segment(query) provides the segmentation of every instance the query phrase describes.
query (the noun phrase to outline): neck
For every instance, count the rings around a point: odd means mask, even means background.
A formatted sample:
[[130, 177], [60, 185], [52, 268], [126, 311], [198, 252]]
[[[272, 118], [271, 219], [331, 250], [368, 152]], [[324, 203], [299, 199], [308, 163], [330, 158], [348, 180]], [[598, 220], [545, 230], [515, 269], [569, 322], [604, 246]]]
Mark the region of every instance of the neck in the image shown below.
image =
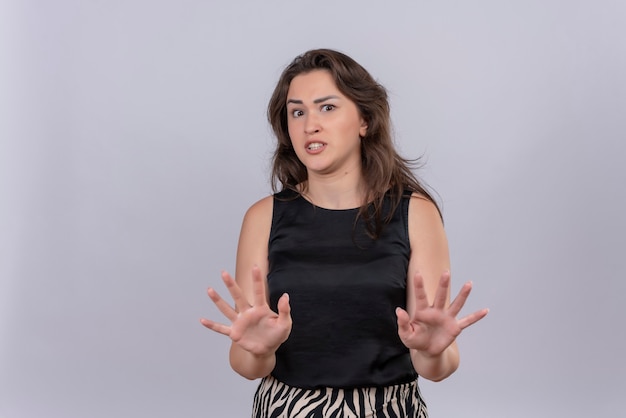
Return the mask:
[[359, 166], [357, 170], [345, 170], [340, 173], [336, 173], [324, 175], [309, 172], [309, 176], [306, 189], [303, 196], [316, 205], [328, 209], [348, 209], [360, 207], [365, 203], [366, 194], [365, 187]]

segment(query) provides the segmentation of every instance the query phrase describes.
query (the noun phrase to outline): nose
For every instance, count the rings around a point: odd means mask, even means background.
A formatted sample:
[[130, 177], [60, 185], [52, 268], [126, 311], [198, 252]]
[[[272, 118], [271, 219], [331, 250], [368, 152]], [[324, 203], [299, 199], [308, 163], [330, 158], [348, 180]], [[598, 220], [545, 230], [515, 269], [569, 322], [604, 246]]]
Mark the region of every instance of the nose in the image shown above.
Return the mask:
[[320, 132], [321, 128], [320, 124], [319, 119], [316, 115], [309, 113], [310, 114], [306, 115], [306, 120], [304, 125], [304, 129], [305, 133], [310, 135], [313, 134]]

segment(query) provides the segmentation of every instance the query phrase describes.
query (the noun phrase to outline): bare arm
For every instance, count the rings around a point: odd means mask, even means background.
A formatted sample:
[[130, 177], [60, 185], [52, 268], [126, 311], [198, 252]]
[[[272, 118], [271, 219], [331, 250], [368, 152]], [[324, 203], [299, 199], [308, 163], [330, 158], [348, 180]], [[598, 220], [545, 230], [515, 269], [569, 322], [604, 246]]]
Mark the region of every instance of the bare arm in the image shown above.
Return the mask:
[[208, 294], [219, 309], [231, 322], [230, 326], [219, 324], [210, 320], [204, 319], [200, 320], [204, 326], [231, 338], [230, 359], [231, 368], [249, 380], [267, 376], [275, 367], [275, 351], [287, 338], [291, 329], [291, 320], [288, 296], [284, 295], [278, 300], [278, 314], [270, 310], [268, 302], [267, 276], [268, 268], [268, 243], [271, 224], [273, 200], [271, 196], [258, 202], [249, 209], [244, 218], [239, 240], [237, 253], [236, 280], [226, 273], [222, 273], [222, 277], [235, 303], [234, 308], [224, 301], [214, 289], [209, 289]]
[[471, 289], [471, 283], [466, 283], [452, 305], [450, 305], [450, 261], [447, 240], [441, 219], [433, 203], [415, 194], [411, 199], [409, 210], [409, 236], [411, 244], [411, 255], [407, 279], [407, 311], [397, 309], [399, 334], [406, 346], [410, 348], [412, 362], [417, 373], [424, 378], [435, 381], [440, 381], [451, 375], [458, 367], [460, 359], [456, 338], [464, 328], [479, 320], [487, 314], [487, 310], [478, 311], [460, 320], [456, 316], [464, 304]]

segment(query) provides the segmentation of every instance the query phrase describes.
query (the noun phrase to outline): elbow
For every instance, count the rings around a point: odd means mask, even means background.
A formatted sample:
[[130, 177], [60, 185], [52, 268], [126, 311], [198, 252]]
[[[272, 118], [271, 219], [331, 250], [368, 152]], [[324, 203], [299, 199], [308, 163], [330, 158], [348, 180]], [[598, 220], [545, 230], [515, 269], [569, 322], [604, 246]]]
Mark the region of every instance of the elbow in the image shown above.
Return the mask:
[[440, 382], [444, 380], [454, 373], [455, 370], [451, 370], [441, 374], [435, 375], [420, 375], [420, 377], [433, 382]]
[[453, 345], [446, 350], [439, 356], [434, 358], [422, 357], [415, 353], [416, 355], [412, 357], [414, 367], [419, 376], [427, 380], [435, 382], [439, 382], [447, 378], [455, 372], [458, 368], [460, 363], [460, 359], [457, 347]]
[[421, 377], [430, 381], [435, 382], [439, 382], [444, 380], [450, 376], [456, 371], [458, 367], [458, 363], [455, 365], [451, 365], [450, 367], [443, 370], [434, 371], [430, 374], [426, 373], [427, 374], [420, 374], [420, 378]]
[[245, 370], [239, 369], [235, 366], [231, 364], [231, 368], [238, 374], [248, 380], [252, 381], [257, 379], [261, 376], [258, 376], [254, 374], [247, 370]]
[[258, 358], [243, 350], [233, 344], [230, 351], [229, 360], [232, 370], [241, 376], [249, 380], [254, 380], [265, 377], [270, 374], [273, 369], [275, 362], [275, 358], [273, 354], [265, 358]]
[[241, 376], [249, 380], [254, 380], [259, 377], [255, 375], [254, 371], [247, 362], [243, 359], [241, 355], [234, 354], [232, 349], [230, 354], [229, 359], [230, 366], [232, 370]]
[[230, 365], [232, 370], [241, 376], [248, 380], [254, 380], [260, 377], [251, 370], [250, 369], [245, 367], [241, 367], [241, 365], [237, 363], [231, 362]]

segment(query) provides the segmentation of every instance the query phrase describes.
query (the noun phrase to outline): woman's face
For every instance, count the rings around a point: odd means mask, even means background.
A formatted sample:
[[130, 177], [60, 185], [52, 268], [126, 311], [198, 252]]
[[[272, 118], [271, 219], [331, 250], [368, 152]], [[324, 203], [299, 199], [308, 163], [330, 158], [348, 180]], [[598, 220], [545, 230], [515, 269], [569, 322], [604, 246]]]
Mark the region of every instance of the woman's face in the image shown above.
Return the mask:
[[287, 96], [287, 118], [289, 135], [294, 149], [299, 159], [305, 166], [309, 174], [330, 174], [347, 170], [360, 169], [361, 164], [360, 145], [361, 137], [365, 136], [367, 126], [356, 105], [339, 91], [330, 73], [325, 70], [315, 70], [294, 77], [290, 84]]

